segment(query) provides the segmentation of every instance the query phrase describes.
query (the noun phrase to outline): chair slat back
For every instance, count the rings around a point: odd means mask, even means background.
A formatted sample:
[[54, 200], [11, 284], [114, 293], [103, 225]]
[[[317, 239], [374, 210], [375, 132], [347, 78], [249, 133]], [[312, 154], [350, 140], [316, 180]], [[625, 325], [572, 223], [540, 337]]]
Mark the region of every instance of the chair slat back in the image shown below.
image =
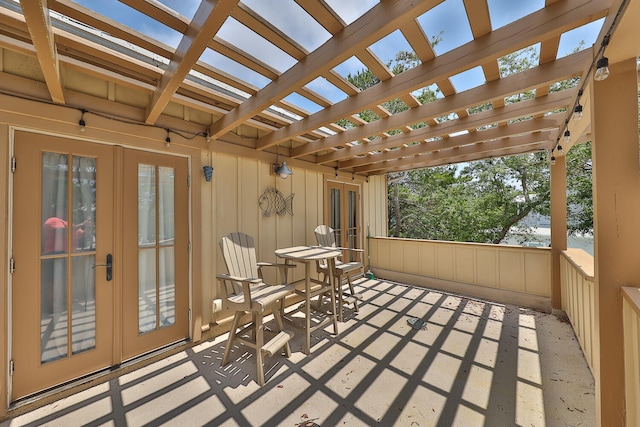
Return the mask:
[[[318, 245], [328, 247], [336, 247], [335, 237], [335, 233], [333, 229], [326, 225], [322, 224], [317, 226], [314, 231]], [[323, 269], [327, 268], [327, 260], [319, 260], [317, 263], [319, 268]]]
[[323, 224], [324, 225], [319, 225], [315, 228], [314, 233], [316, 237], [317, 241], [320, 246], [332, 247], [336, 247], [335, 234], [334, 230], [328, 226]]
[[[253, 237], [240, 232], [233, 232], [221, 238], [220, 245], [228, 272], [232, 276], [247, 278], [259, 278], [256, 253]], [[242, 284], [234, 282], [234, 291], [238, 294], [242, 293]]]

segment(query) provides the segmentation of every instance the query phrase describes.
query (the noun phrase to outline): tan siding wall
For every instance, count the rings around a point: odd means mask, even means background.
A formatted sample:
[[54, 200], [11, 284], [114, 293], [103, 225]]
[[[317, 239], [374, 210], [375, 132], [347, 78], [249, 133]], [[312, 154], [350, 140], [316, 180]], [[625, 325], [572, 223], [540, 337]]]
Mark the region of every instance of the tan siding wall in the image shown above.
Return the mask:
[[[214, 170], [212, 183], [203, 182], [201, 196], [203, 211], [202, 215], [203, 293], [203, 316], [204, 324], [211, 321], [211, 301], [219, 296], [215, 274], [227, 271], [216, 243], [222, 236], [233, 231], [242, 231], [254, 237], [259, 260], [277, 262], [274, 251], [278, 248], [296, 245], [317, 244], [313, 229], [323, 221], [325, 178], [335, 179], [334, 175], [325, 175], [322, 170], [314, 170], [291, 166], [295, 173], [285, 181], [272, 173], [272, 163], [262, 160], [245, 158], [240, 155], [213, 151], [211, 160]], [[373, 223], [370, 230], [386, 233], [386, 177], [370, 177], [369, 183], [359, 178], [353, 182], [351, 177], [337, 178], [361, 186], [363, 223], [363, 231], [366, 237], [367, 223]], [[276, 187], [286, 198], [293, 194], [293, 216], [288, 214], [281, 216], [274, 214], [264, 217], [258, 203], [259, 198], [268, 187]], [[302, 279], [305, 271], [301, 266], [293, 270], [293, 280]], [[275, 272], [266, 269], [265, 280], [276, 280]], [[230, 313], [221, 312], [215, 316], [219, 319], [226, 318]], [[208, 161], [207, 154], [202, 154], [203, 165]]]

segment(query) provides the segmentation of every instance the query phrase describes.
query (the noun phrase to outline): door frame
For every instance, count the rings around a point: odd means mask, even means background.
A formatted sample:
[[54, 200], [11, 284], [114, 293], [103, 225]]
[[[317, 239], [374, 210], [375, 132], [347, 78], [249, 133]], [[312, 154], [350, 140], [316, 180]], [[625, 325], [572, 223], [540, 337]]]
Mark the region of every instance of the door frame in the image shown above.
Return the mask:
[[[5, 408], [9, 408], [12, 403], [12, 376], [9, 371], [13, 353], [13, 323], [12, 298], [13, 280], [9, 265], [13, 255], [14, 223], [14, 178], [11, 164], [15, 154], [15, 132], [56, 137], [88, 143], [114, 146], [114, 157], [122, 156], [123, 148], [140, 151], [152, 152], [186, 158], [188, 163], [188, 233], [189, 250], [188, 257], [188, 303], [189, 317], [188, 326], [189, 340], [194, 343], [201, 339], [202, 329], [198, 323], [202, 319], [201, 298], [201, 288], [200, 280], [201, 254], [193, 249], [196, 244], [200, 244], [201, 238], [192, 232], [200, 227], [201, 213], [194, 209], [194, 201], [199, 203], [200, 180], [191, 178], [199, 176], [201, 166], [200, 149], [172, 145], [170, 149], [151, 149], [147, 146], [140, 146], [119, 142], [119, 134], [99, 132], [106, 139], [91, 138], [81, 135], [75, 135], [17, 125], [7, 124], [5, 128], [7, 136], [7, 149], [0, 154], [0, 158], [6, 156], [7, 174], [0, 181], [6, 180], [6, 207], [7, 226], [0, 234], [5, 233], [6, 261], [5, 265], [6, 301], [0, 296], [0, 305], [5, 309], [4, 339], [0, 347], [0, 362], [5, 362], [6, 372], [6, 380], [0, 384], [0, 395], [5, 394]], [[122, 203], [122, 159], [117, 159], [113, 174], [116, 198], [115, 203]], [[122, 211], [121, 207], [115, 214], [114, 246], [122, 239]], [[113, 346], [114, 362], [119, 359], [115, 355], [117, 351], [122, 362], [121, 343], [117, 346]], [[121, 298], [123, 292], [119, 289], [114, 292], [113, 298]], [[121, 318], [114, 322], [114, 327], [121, 327]], [[47, 391], [43, 397], [59, 390], [55, 388], [51, 391]], [[111, 372], [111, 368], [105, 369], [104, 373]], [[39, 393], [27, 398], [32, 399]], [[0, 327], [4, 321], [0, 318]], [[4, 408], [0, 413], [5, 413]]]
[[[336, 177], [325, 175], [323, 186], [324, 202], [322, 219], [325, 224], [330, 226], [331, 205], [329, 184], [338, 184], [343, 186], [350, 186], [357, 187], [358, 195], [358, 199], [356, 203], [357, 207], [357, 223], [356, 227], [357, 231], [357, 249], [364, 249], [363, 222], [363, 204], [362, 197], [363, 187], [362, 183], [353, 180], [343, 179]], [[336, 242], [337, 245], [341, 245], [341, 242]]]

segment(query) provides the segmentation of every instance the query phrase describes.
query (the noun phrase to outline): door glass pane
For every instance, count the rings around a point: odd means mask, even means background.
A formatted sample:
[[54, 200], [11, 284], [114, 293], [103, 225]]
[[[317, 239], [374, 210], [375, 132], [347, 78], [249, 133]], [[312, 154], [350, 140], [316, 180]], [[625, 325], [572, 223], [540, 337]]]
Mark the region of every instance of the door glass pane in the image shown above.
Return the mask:
[[156, 329], [157, 300], [156, 293], [156, 248], [139, 249], [138, 278], [139, 316], [139, 333], [145, 333]]
[[175, 266], [174, 247], [160, 247], [159, 258], [159, 297], [160, 319], [160, 327], [172, 326], [175, 322]]
[[68, 327], [67, 320], [67, 258], [64, 257], [41, 259], [41, 354], [40, 359], [42, 363], [53, 361], [67, 356]]
[[[357, 248], [357, 224], [356, 220], [357, 208], [357, 199], [355, 191], [347, 191], [348, 205], [347, 218], [348, 216], [347, 243], [348, 247], [353, 248]], [[354, 261], [357, 257], [353, 251], [349, 251], [350, 257], [351, 257], [350, 261]]]
[[41, 282], [40, 304], [41, 310], [41, 362], [45, 363], [75, 354], [95, 348], [96, 331], [95, 302], [95, 260], [96, 158], [46, 152], [42, 156], [42, 195]]
[[174, 168], [164, 167], [158, 167], [159, 183], [158, 201], [159, 211], [159, 215], [158, 219], [159, 227], [159, 241], [160, 245], [173, 245], [175, 237], [174, 214], [174, 187], [175, 173]]
[[138, 167], [138, 243], [143, 246], [150, 245], [155, 245], [156, 241], [156, 173], [155, 166], [140, 164]]
[[64, 253], [68, 252], [68, 231], [67, 227], [68, 221], [68, 168], [69, 162], [68, 155], [55, 153], [43, 153], [42, 162], [42, 206], [41, 210], [43, 227], [42, 234], [42, 248], [41, 253], [44, 255]]
[[139, 295], [139, 333], [145, 333], [175, 324], [175, 201], [175, 168], [140, 164], [138, 168], [138, 205], [139, 275], [138, 291]]
[[330, 191], [330, 227], [334, 229], [336, 242], [336, 246], [342, 246], [341, 239], [341, 219], [340, 215], [341, 205], [341, 190], [333, 188]]
[[96, 312], [95, 289], [95, 255], [90, 255], [77, 256], [72, 258], [72, 312], [71, 317], [72, 343], [72, 353], [77, 354], [95, 348], [96, 342]]
[[72, 218], [73, 222], [72, 239], [72, 252], [78, 252], [95, 251], [95, 245], [96, 179], [96, 159], [92, 158], [77, 156], [73, 156], [72, 179], [72, 203], [73, 209]]

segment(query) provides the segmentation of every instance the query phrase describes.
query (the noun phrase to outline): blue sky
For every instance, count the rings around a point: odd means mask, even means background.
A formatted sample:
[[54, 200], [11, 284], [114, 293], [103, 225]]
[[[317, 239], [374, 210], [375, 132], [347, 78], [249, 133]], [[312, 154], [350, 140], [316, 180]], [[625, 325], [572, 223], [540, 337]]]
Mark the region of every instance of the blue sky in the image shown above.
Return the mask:
[[[243, 2], [294, 39], [308, 51], [313, 51], [329, 39], [330, 34], [309, 16], [292, 0], [244, 0]], [[472, 40], [471, 28], [467, 20], [462, 0], [446, 0], [417, 19], [428, 38], [439, 37], [441, 41], [433, 48], [438, 56]], [[115, 0], [72, 0], [82, 5], [175, 48], [181, 39], [180, 34]], [[280, 73], [284, 72], [295, 64], [294, 58], [270, 44], [234, 19], [229, 17], [219, 32], [219, 37], [238, 46]], [[488, 0], [489, 11], [493, 29], [497, 29], [544, 7], [544, 0]], [[202, 56], [202, 60], [259, 88], [268, 84], [269, 80], [257, 73], [208, 49]], [[595, 41], [604, 20], [600, 20], [564, 34], [561, 38], [558, 57], [568, 55], [583, 42], [583, 48], [589, 48]], [[377, 0], [325, 0], [348, 25], [377, 4]], [[411, 48], [400, 32], [395, 31], [369, 47], [384, 62], [392, 60], [397, 52]], [[484, 83], [483, 71], [478, 67], [452, 77], [452, 82], [457, 91], [463, 91]], [[321, 78], [309, 83], [307, 87], [335, 103], [345, 98], [345, 94]], [[198, 7], [200, 0], [158, 0], [163, 4], [190, 19]], [[342, 75], [354, 74], [365, 67], [357, 58], [352, 58], [334, 68]], [[294, 94], [286, 99], [312, 113], [318, 111], [320, 107], [300, 96]]]

